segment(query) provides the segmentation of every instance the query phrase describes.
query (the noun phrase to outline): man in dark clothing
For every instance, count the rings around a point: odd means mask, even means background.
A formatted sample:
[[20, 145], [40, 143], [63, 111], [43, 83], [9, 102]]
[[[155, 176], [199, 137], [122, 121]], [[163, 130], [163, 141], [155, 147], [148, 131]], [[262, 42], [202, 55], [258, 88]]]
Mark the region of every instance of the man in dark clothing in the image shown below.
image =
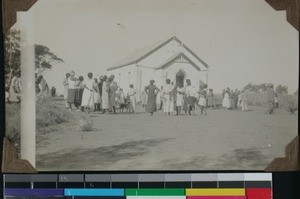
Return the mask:
[[266, 99], [268, 106], [268, 110], [267, 108], [266, 114], [273, 114], [274, 112], [275, 96], [274, 86], [272, 85], [271, 85], [268, 87]]
[[[100, 76], [99, 79], [98, 86], [100, 97], [101, 100], [102, 98], [102, 90], [103, 80], [103, 76]], [[97, 106], [97, 110], [99, 111], [102, 111], [101, 106], [102, 102], [101, 101], [98, 108]]]

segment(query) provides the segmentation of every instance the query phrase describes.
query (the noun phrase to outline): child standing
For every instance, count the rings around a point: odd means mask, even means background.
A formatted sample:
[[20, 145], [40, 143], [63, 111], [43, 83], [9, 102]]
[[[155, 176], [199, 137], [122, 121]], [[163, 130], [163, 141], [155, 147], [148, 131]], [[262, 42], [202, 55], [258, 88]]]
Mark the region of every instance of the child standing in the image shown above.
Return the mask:
[[136, 90], [135, 92], [133, 84], [130, 84], [130, 88], [128, 92], [128, 96], [130, 100], [129, 109], [129, 114], [132, 110], [132, 113], [135, 113], [136, 101]]
[[200, 108], [201, 112], [201, 116], [204, 112], [204, 115], [207, 115], [206, 108], [206, 104], [207, 100], [206, 99], [206, 91], [204, 90], [202, 91], [200, 91], [199, 94], [199, 100], [198, 104]]
[[179, 84], [177, 88], [176, 97], [176, 113], [177, 111], [176, 115], [180, 115], [181, 109], [183, 107], [184, 101], [184, 96], [185, 94], [184, 89], [182, 85], [183, 84]]

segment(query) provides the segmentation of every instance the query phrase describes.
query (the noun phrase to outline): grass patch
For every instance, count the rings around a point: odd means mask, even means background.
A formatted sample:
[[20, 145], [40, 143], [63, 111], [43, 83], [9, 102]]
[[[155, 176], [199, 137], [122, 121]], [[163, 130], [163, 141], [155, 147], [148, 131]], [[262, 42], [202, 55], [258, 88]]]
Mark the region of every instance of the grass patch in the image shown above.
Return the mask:
[[[72, 118], [71, 114], [63, 108], [58, 105], [54, 103], [52, 99], [48, 99], [41, 102], [36, 102], [36, 142], [38, 143], [43, 140], [43, 135], [57, 130], [58, 125], [70, 121]], [[6, 137], [16, 146], [19, 156], [20, 148], [20, 144], [21, 122], [21, 104], [6, 104], [6, 116], [5, 114], [6, 120], [5, 133]]]

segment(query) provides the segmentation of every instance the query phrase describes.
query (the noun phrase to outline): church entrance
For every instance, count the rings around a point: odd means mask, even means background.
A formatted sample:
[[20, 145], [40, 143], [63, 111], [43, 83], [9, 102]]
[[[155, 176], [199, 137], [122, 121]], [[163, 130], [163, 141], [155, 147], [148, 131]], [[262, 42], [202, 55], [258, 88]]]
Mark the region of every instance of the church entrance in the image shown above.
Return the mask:
[[179, 70], [181, 71], [177, 72], [176, 77], [176, 83], [177, 85], [181, 85], [183, 87], [184, 86], [185, 72], [183, 70]]

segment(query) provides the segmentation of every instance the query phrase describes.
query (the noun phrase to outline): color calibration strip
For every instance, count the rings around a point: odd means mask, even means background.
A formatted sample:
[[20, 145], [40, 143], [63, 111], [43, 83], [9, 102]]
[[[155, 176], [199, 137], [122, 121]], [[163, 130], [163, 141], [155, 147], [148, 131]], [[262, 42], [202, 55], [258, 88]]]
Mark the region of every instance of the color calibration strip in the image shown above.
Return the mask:
[[4, 194], [5, 198], [33, 197], [46, 197], [70, 199], [92, 198], [137, 199], [231, 199], [272, 199], [272, 173], [212, 173], [184, 174], [175, 174], [170, 174], [4, 174]]

